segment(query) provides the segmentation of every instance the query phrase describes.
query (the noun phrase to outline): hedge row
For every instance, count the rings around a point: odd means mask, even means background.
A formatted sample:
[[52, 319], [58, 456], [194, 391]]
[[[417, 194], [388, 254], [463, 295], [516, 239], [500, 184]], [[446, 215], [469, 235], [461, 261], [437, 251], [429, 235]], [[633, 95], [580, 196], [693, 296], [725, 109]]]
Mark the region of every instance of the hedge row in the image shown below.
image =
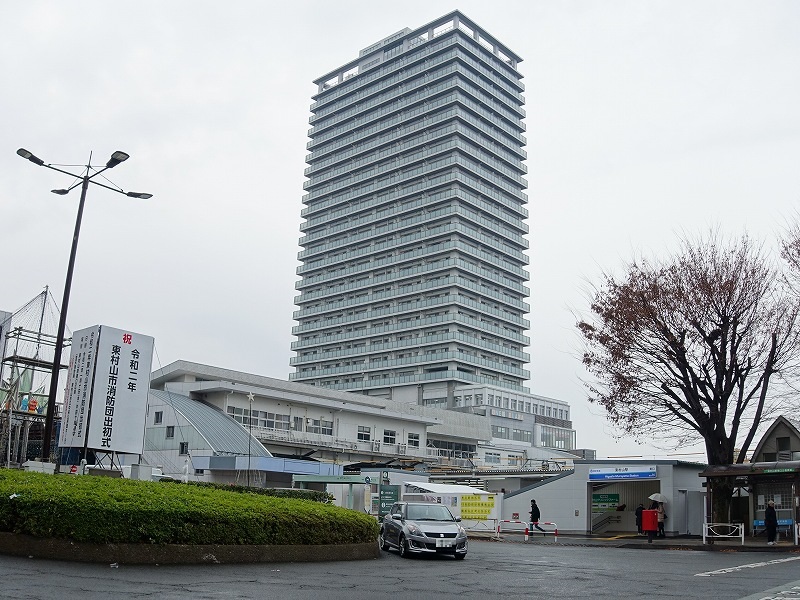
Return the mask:
[[306, 489], [290, 488], [259, 488], [236, 485], [207, 482], [188, 481], [188, 485], [229, 491], [243, 493], [251, 493], [283, 498], [303, 499], [326, 503], [332, 503], [334, 499], [333, 495], [327, 492]]
[[209, 487], [177, 485], [89, 476], [51, 475], [0, 468], [0, 531], [23, 533], [39, 537], [54, 537], [96, 543], [213, 544], [247, 544], [290, 545], [366, 543], [377, 539], [378, 523], [369, 515], [315, 501], [273, 497], [259, 494], [240, 493]]

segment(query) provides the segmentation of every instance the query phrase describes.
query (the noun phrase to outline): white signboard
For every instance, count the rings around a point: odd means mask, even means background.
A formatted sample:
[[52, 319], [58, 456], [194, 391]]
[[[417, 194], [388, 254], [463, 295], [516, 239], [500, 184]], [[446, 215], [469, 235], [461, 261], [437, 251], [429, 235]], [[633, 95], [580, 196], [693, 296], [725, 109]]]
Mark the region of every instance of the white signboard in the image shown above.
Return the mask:
[[154, 341], [152, 337], [105, 326], [97, 326], [74, 333], [73, 340], [78, 340], [77, 348], [73, 341], [73, 356], [70, 361], [70, 373], [64, 419], [60, 439], [60, 446], [86, 447], [101, 451], [142, 454], [144, 430]]
[[97, 343], [99, 339], [100, 326], [93, 326], [73, 333], [65, 397], [65, 403], [59, 438], [59, 447], [76, 447], [83, 448], [85, 444], [91, 394], [92, 390], [97, 348]]

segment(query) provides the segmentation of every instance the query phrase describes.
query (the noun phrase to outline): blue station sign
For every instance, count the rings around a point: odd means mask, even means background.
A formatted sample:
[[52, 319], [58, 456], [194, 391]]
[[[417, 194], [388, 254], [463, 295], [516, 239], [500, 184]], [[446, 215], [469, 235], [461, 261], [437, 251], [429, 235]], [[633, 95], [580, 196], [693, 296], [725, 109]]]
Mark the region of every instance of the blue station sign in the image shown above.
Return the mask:
[[589, 469], [589, 481], [595, 481], [623, 480], [642, 479], [653, 479], [657, 478], [657, 473], [656, 466], [642, 466], [638, 465], [634, 466], [621, 466]]

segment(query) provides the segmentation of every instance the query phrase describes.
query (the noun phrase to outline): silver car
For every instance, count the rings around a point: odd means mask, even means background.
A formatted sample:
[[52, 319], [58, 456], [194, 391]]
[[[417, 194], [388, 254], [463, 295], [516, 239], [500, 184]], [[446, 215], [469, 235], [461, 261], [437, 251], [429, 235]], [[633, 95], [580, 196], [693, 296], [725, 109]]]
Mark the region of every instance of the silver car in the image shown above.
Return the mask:
[[385, 515], [380, 528], [379, 543], [382, 551], [393, 547], [398, 549], [401, 557], [407, 557], [411, 554], [451, 554], [457, 559], [465, 559], [468, 548], [467, 535], [460, 523], [461, 519], [454, 517], [445, 505], [433, 503], [413, 502], [397, 502], [391, 508], [389, 514]]

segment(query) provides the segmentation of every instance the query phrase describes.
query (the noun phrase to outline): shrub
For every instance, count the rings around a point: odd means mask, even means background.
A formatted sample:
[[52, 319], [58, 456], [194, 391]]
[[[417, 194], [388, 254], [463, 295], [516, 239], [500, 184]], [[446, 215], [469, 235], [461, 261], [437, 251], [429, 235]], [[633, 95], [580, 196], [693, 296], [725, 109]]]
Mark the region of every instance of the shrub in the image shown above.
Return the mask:
[[165, 485], [161, 483], [87, 476], [55, 475], [0, 469], [0, 531], [4, 531], [98, 543], [247, 544], [290, 545], [363, 543], [375, 541], [379, 525], [372, 516], [318, 501], [276, 497], [267, 494], [233, 492], [213, 486]]
[[226, 490], [234, 492], [260, 494], [274, 497], [304, 499], [327, 503], [333, 503], [334, 497], [331, 493], [314, 490], [290, 488], [256, 488], [238, 485], [226, 484], [207, 482], [193, 482], [189, 481], [187, 485]]

